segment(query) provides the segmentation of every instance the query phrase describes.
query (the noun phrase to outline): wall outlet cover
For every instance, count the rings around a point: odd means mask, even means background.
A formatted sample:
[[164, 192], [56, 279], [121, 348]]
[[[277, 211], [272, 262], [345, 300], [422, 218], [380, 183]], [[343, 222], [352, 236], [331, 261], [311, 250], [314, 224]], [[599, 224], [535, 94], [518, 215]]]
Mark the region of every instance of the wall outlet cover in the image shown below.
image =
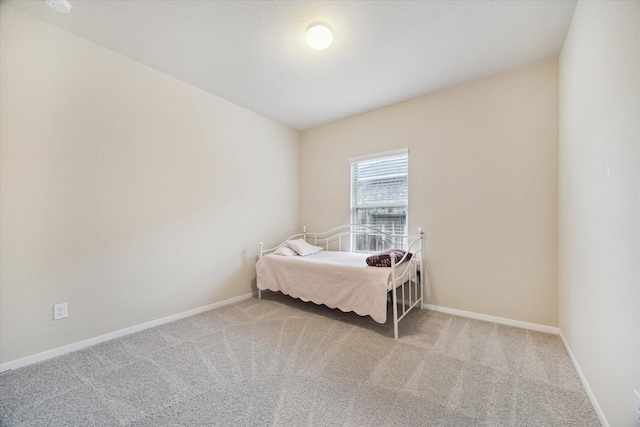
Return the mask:
[[66, 303], [60, 303], [62, 304], [58, 304], [54, 305], [53, 320], [57, 320], [68, 317], [68, 304]]

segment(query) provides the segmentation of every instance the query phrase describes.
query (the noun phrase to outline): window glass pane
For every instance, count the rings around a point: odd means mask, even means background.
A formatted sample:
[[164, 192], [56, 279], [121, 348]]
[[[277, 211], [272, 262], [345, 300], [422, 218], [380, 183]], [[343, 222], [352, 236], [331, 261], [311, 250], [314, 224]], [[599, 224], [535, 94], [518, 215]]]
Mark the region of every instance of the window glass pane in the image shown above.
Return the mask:
[[[352, 163], [352, 223], [369, 226], [391, 234], [406, 235], [407, 219], [408, 189], [408, 159], [406, 154]], [[381, 250], [375, 239], [368, 239], [361, 237], [355, 240], [357, 251], [373, 252]]]
[[397, 208], [355, 208], [356, 224], [368, 225], [385, 233], [403, 235], [405, 231], [406, 219], [406, 207], [401, 207]]

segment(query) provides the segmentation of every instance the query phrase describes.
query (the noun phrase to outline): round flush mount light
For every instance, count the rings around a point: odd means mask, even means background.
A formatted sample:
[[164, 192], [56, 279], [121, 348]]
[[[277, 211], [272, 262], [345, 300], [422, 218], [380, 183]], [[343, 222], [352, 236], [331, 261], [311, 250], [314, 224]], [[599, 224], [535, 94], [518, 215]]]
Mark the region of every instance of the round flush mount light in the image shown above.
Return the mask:
[[331, 27], [327, 24], [323, 22], [314, 22], [307, 27], [306, 38], [307, 43], [313, 50], [324, 50], [330, 46], [333, 40], [333, 36]]
[[72, 7], [71, 3], [67, 0], [45, 0], [46, 4], [58, 12], [63, 13], [70, 13]]

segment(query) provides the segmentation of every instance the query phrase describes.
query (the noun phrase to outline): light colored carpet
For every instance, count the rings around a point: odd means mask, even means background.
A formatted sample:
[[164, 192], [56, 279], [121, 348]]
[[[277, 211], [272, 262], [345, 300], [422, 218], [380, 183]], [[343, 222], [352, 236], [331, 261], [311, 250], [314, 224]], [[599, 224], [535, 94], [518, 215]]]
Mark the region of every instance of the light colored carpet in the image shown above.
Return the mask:
[[367, 318], [296, 300], [269, 292], [263, 300], [250, 299], [0, 375], [0, 425], [5, 426], [305, 426], [327, 425], [363, 426], [386, 425], [403, 426], [600, 426], [559, 337], [430, 311], [413, 310], [400, 325], [400, 340], [393, 340], [390, 322], [382, 326]]

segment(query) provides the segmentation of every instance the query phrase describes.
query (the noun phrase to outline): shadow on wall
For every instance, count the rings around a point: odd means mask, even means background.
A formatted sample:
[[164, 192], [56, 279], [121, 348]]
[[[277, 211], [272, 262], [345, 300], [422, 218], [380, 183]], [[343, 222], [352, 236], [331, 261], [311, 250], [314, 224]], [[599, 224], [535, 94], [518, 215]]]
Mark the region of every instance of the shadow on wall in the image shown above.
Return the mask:
[[425, 275], [424, 292], [425, 292], [424, 296], [425, 298], [423, 303], [428, 304], [437, 305], [437, 299], [435, 281], [434, 281], [431, 263], [427, 247], [428, 245], [428, 240], [425, 239], [423, 247], [424, 253], [423, 258], [427, 274]]
[[[120, 246], [74, 262], [37, 276], [20, 275], [14, 264], [6, 277], [19, 277], [3, 284], [2, 323], [13, 327], [2, 329], [2, 361], [7, 362], [44, 351], [217, 302], [250, 292], [255, 283], [254, 257], [247, 258], [249, 242], [227, 237], [216, 219], [222, 213], [214, 205], [131, 239]], [[69, 318], [54, 323], [51, 318], [51, 305], [63, 302], [69, 303]], [[12, 298], [14, 285], [32, 290], [26, 300], [17, 301]]]

